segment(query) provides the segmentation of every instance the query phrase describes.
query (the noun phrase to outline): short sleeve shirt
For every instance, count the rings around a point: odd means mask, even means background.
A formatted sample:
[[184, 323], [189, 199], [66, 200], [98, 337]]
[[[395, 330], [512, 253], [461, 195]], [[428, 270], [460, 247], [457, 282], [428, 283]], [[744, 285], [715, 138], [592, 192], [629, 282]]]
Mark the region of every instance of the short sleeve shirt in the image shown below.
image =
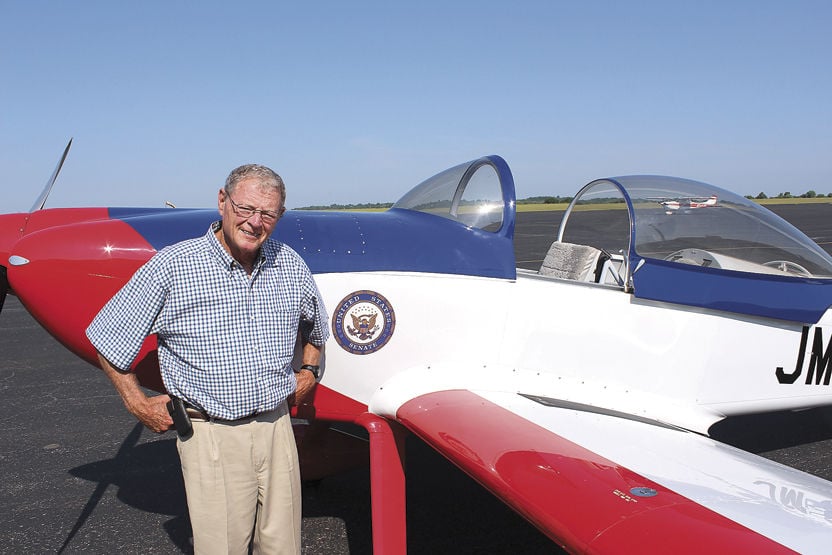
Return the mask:
[[168, 392], [204, 410], [213, 417], [232, 420], [276, 409], [297, 386], [291, 365], [301, 322], [310, 330], [304, 339], [321, 347], [328, 337], [327, 317], [324, 305], [311, 273], [301, 257], [284, 243], [270, 239], [262, 245], [259, 259], [250, 276], [221, 245], [215, 234], [221, 223], [216, 221], [204, 236], [165, 247], [140, 268], [124, 287], [106, 304], [87, 329], [87, 336], [98, 351], [117, 368], [125, 370], [131, 366], [147, 336], [156, 333], [162, 380]]

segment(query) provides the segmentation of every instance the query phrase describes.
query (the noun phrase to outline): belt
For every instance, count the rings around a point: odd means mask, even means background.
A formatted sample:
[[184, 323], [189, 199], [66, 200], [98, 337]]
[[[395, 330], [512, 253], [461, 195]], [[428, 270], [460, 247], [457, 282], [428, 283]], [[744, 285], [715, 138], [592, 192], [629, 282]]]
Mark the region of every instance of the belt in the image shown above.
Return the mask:
[[191, 420], [209, 421], [211, 419], [209, 415], [203, 411], [194, 407], [186, 405], [186, 412]]
[[238, 419], [231, 420], [213, 417], [209, 415], [204, 411], [187, 403], [185, 403], [186, 412], [191, 420], [221, 422], [238, 422], [267, 414], [275, 411], [268, 411], [260, 413], [254, 413]]

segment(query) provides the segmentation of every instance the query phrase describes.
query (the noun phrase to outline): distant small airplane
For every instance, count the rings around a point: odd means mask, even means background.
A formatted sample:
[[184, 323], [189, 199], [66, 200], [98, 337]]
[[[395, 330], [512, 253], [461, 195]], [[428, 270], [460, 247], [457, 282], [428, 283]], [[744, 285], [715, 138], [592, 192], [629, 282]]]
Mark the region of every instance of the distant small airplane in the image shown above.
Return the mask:
[[718, 198], [715, 194], [707, 198], [697, 197], [684, 197], [669, 199], [650, 199], [658, 201], [665, 210], [668, 215], [679, 213], [689, 213], [690, 210], [694, 209], [718, 206]]
[[[297, 428], [303, 471], [321, 476], [345, 467], [344, 453], [367, 453], [363, 446], [327, 428], [330, 421], [356, 423], [368, 430], [374, 552], [406, 552], [404, 434], [415, 433], [568, 551], [595, 553], [826, 553], [832, 532], [832, 483], [709, 439], [709, 428], [727, 416], [832, 405], [832, 258], [808, 237], [766, 209], [728, 191], [694, 181], [658, 176], [629, 176], [595, 180], [577, 193], [539, 270], [516, 269], [514, 253], [515, 187], [509, 167], [500, 156], [487, 156], [443, 171], [412, 189], [384, 213], [286, 212], [274, 234], [301, 254], [312, 269], [331, 316], [332, 338], [326, 347], [323, 376], [310, 405], [294, 412], [313, 424]], [[83, 331], [99, 309], [147, 259], [166, 245], [205, 233], [217, 211], [169, 208], [53, 208], [0, 216], [0, 294], [14, 293], [33, 316], [70, 350], [94, 365], [97, 358]], [[148, 340], [133, 369], [144, 386], [162, 391], [153, 337]], [[655, 197], [687, 199], [689, 209], [719, 205], [707, 218], [664, 218]], [[627, 210], [606, 210], [613, 202]]]

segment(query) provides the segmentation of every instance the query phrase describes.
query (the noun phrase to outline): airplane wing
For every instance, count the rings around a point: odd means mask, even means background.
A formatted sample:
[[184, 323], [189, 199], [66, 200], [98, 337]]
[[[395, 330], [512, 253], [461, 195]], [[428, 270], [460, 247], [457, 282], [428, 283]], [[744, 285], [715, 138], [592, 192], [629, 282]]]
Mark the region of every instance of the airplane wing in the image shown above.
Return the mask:
[[[832, 487], [826, 481], [688, 431], [655, 422], [585, 406], [513, 392], [486, 390], [448, 389], [419, 394], [400, 404], [392, 416], [569, 551], [585, 552], [732, 552], [736, 553], [823, 552], [832, 533]], [[381, 391], [388, 401], [404, 393], [392, 383]]]

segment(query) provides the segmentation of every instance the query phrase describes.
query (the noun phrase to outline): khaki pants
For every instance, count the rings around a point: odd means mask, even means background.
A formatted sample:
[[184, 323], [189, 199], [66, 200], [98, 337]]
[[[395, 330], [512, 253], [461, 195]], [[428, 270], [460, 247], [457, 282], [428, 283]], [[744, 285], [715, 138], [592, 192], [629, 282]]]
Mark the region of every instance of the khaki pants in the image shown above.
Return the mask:
[[234, 422], [193, 421], [194, 434], [185, 441], [177, 440], [186, 491], [188, 508], [194, 536], [195, 554], [247, 554], [251, 542], [254, 553], [283, 554], [299, 554], [301, 543], [301, 506], [299, 464], [290, 417], [285, 403], [276, 412]]

